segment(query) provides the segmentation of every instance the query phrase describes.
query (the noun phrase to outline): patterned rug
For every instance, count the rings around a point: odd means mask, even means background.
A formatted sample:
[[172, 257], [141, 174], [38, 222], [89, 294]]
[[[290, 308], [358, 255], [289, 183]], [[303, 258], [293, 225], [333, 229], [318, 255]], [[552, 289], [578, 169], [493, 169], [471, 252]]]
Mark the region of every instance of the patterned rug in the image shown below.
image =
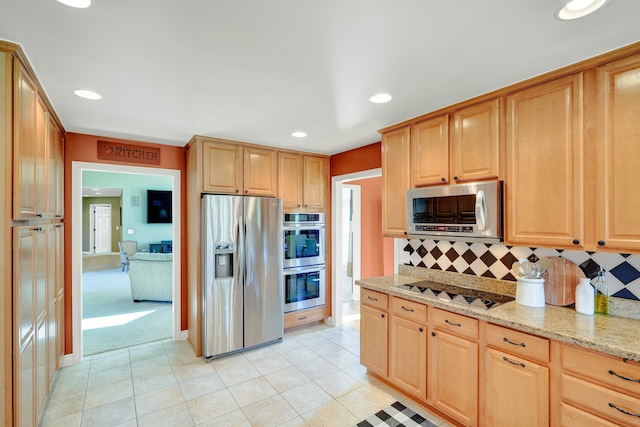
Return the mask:
[[356, 427], [374, 427], [378, 426], [383, 427], [387, 426], [400, 427], [415, 427], [419, 426], [430, 427], [436, 427], [436, 425], [430, 422], [420, 415], [416, 413], [399, 402], [395, 402], [394, 404], [378, 412], [365, 420], [358, 423]]

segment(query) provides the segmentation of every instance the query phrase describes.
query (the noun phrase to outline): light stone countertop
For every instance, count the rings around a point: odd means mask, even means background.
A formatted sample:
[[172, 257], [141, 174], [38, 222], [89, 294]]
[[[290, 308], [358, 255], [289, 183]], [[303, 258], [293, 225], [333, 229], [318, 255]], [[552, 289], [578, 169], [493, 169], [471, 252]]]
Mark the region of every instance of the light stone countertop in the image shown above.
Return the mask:
[[573, 308], [547, 305], [543, 308], [534, 308], [521, 305], [513, 301], [486, 310], [474, 307], [469, 307], [425, 297], [413, 292], [395, 288], [393, 286], [412, 283], [427, 279], [509, 295], [515, 295], [515, 283], [444, 272], [412, 267], [400, 268], [400, 274], [360, 280], [355, 282], [362, 287], [476, 318], [522, 331], [591, 349], [616, 356], [640, 361], [640, 320], [612, 315], [584, 315], [576, 312]]

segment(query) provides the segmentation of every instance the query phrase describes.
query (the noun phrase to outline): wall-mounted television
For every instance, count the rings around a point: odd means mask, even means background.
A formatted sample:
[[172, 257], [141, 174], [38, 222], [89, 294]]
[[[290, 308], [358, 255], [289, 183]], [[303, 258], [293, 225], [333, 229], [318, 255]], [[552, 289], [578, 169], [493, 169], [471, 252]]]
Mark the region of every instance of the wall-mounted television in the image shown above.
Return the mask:
[[172, 223], [172, 191], [154, 190], [147, 190], [147, 223]]

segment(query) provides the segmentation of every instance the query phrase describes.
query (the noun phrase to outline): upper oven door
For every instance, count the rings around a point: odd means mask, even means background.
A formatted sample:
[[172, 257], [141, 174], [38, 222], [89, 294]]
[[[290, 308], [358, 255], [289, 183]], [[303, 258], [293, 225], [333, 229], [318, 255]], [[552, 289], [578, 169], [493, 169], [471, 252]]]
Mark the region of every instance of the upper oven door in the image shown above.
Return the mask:
[[324, 264], [325, 242], [325, 230], [323, 226], [287, 226], [283, 227], [284, 241], [284, 260], [283, 264], [284, 268], [288, 268], [312, 265]]

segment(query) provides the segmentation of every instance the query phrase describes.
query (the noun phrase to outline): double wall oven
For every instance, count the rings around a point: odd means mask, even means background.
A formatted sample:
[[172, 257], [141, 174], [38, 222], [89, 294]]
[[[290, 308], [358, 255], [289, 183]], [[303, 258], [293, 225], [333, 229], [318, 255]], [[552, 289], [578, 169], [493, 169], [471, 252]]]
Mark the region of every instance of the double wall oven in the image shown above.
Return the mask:
[[324, 213], [284, 213], [283, 232], [284, 236], [283, 243], [284, 259], [283, 264], [284, 312], [289, 312], [325, 304], [325, 223]]

